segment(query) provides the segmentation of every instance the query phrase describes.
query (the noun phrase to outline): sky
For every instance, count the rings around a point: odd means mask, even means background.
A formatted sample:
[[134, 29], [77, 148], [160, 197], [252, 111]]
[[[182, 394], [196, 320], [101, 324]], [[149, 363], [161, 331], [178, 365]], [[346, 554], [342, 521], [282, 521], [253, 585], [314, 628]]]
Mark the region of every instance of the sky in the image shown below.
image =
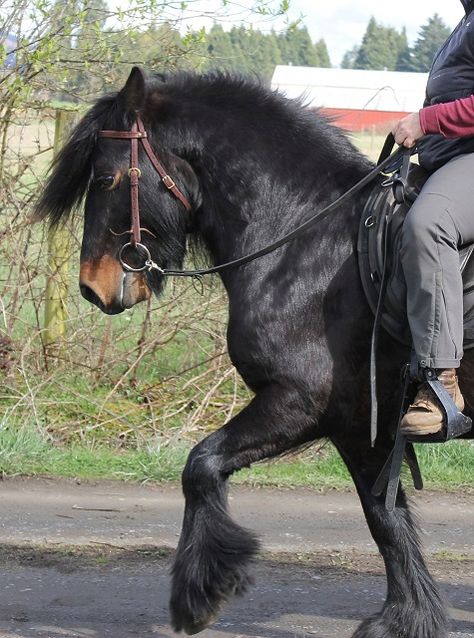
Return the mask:
[[[405, 25], [409, 44], [412, 45], [417, 38], [419, 28], [435, 13], [439, 14], [448, 27], [454, 28], [463, 15], [464, 11], [460, 0], [290, 0], [289, 20], [294, 20], [300, 17], [308, 29], [313, 40], [325, 39], [333, 66], [339, 65], [345, 52], [361, 42], [368, 23], [372, 15], [385, 26], [393, 26], [399, 30]], [[220, 12], [223, 0], [189, 0], [183, 13], [186, 17], [187, 26], [194, 28], [198, 26], [209, 28], [214, 20], [222, 24], [225, 29], [242, 22], [252, 23], [255, 28], [266, 31], [274, 27], [277, 31], [286, 27], [283, 20], [261, 20], [248, 12], [248, 8], [257, 0], [235, 0], [228, 3], [228, 14], [225, 18]], [[280, 4], [280, 0], [264, 0], [269, 7], [277, 8]]]

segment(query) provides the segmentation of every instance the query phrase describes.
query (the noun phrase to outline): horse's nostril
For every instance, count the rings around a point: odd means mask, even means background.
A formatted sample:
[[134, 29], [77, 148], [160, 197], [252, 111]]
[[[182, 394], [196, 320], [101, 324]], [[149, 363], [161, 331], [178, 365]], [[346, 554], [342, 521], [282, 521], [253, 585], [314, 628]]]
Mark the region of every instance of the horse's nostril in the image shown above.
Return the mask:
[[88, 301], [98, 306], [102, 305], [101, 304], [100, 300], [97, 294], [88, 286], [86, 284], [80, 283], [80, 290], [83, 297]]
[[79, 286], [82, 295], [86, 300], [95, 305], [106, 314], [114, 315], [123, 312], [124, 308], [121, 299], [114, 299], [105, 301], [105, 300], [101, 298], [100, 294], [96, 293], [92, 287], [84, 283], [80, 282]]

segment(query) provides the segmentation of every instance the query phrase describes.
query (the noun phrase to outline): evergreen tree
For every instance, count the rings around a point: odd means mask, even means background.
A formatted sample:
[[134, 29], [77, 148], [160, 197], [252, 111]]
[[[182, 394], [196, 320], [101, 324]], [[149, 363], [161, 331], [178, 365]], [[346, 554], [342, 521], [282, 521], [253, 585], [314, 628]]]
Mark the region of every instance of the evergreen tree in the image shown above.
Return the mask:
[[277, 43], [280, 53], [281, 60], [281, 64], [286, 65], [294, 64], [291, 58], [291, 54], [289, 50], [288, 43], [286, 36], [286, 33], [280, 33], [277, 37]]
[[299, 64], [301, 66], [318, 66], [318, 56], [306, 26], [295, 31], [297, 47], [297, 52]]
[[212, 68], [219, 68], [252, 74], [257, 74], [265, 80], [270, 79], [277, 64], [286, 64], [302, 66], [320, 66], [327, 67], [331, 65], [326, 43], [323, 39], [313, 44], [306, 28], [291, 29], [277, 35], [274, 31], [264, 34], [257, 30], [247, 28], [243, 25], [233, 27], [227, 32], [219, 25], [214, 25], [205, 37], [205, 41], [201, 49], [201, 56], [206, 59], [198, 66], [204, 70]]
[[318, 66], [318, 57], [316, 51], [306, 27], [289, 29], [283, 37], [284, 41], [281, 47], [284, 63], [299, 66]]
[[436, 12], [428, 21], [427, 23], [420, 28], [420, 32], [411, 52], [411, 70], [421, 72], [426, 72], [430, 70], [434, 58], [437, 52], [449, 35], [451, 31]]
[[316, 54], [318, 61], [318, 67], [330, 68], [331, 64], [327, 46], [324, 39], [320, 39], [314, 46]]
[[381, 31], [378, 24], [372, 15], [369, 22], [364, 35], [354, 63], [354, 68], [361, 69], [377, 69], [384, 68], [385, 64], [386, 44], [381, 37]]
[[280, 64], [280, 53], [276, 43], [276, 39], [274, 34], [262, 34], [261, 32], [252, 30], [249, 34], [249, 47], [247, 53], [247, 58], [249, 65], [249, 72], [257, 73], [261, 77], [269, 81], [273, 73], [276, 64]]
[[[209, 61], [208, 68], [219, 68], [227, 70], [234, 68], [234, 59], [239, 47], [229, 33], [224, 31], [220, 24], [214, 23], [207, 37], [207, 52]], [[233, 29], [234, 36], [238, 29]]]
[[[282, 64], [282, 55], [280, 50], [279, 45], [278, 37], [274, 31], [272, 30], [268, 37], [268, 47], [273, 67], [277, 65]], [[273, 74], [274, 67], [272, 71]]]
[[[408, 45], [405, 31], [399, 32], [392, 27], [386, 27], [376, 22], [375, 18], [372, 17], [369, 22], [360, 47], [355, 58], [352, 68], [379, 70], [395, 70], [397, 63], [407, 55], [408, 49]], [[349, 64], [349, 57], [343, 62]]]
[[357, 58], [360, 47], [359, 45], [355, 45], [349, 50], [344, 54], [341, 64], [341, 68], [346, 69], [353, 69], [355, 64], [356, 58]]
[[410, 52], [405, 26], [400, 33], [392, 27], [387, 27], [386, 30], [387, 39], [390, 47], [393, 53], [390, 57], [389, 65], [389, 70], [396, 70], [400, 71], [409, 69], [403, 69], [406, 60], [410, 58]]
[[178, 30], [170, 23], [165, 22], [156, 27], [153, 25], [146, 31], [135, 35], [133, 46], [136, 52], [146, 65], [150, 67], [162, 67], [164, 59], [168, 68], [179, 68], [184, 49], [181, 36]]
[[300, 66], [318, 66], [318, 61], [319, 63], [317, 52], [306, 27], [304, 27], [296, 30], [297, 38], [296, 43], [297, 41], [298, 60]]
[[398, 54], [396, 64], [394, 70], [404, 72], [412, 70], [411, 56], [411, 52], [408, 43], [406, 32], [406, 28], [404, 26], [401, 33], [400, 45], [400, 49]]

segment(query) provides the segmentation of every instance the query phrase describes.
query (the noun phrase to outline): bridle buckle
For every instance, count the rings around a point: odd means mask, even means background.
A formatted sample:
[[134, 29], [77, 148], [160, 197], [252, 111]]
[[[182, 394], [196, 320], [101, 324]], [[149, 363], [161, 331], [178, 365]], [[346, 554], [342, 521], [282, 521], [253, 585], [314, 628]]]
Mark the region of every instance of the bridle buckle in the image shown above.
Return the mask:
[[176, 187], [174, 180], [167, 174], [162, 177], [162, 181], [166, 187], [166, 188], [170, 190]]
[[131, 177], [132, 173], [135, 172], [137, 176], [138, 179], [141, 179], [141, 173], [142, 175], [140, 168], [136, 167], [130, 167], [128, 170], [128, 176]]

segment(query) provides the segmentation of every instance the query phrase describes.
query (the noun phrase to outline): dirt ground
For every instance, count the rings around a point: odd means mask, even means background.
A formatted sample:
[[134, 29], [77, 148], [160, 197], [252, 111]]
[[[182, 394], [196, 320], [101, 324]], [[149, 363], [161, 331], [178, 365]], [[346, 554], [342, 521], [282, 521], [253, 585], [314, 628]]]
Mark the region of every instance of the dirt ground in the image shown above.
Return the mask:
[[[140, 487], [114, 483], [77, 484], [44, 480], [10, 480], [0, 483], [0, 504], [3, 519], [0, 529], [0, 562], [2, 595], [0, 599], [0, 638], [92, 638], [147, 636], [172, 638], [168, 615], [169, 569], [179, 529], [183, 503], [179, 488]], [[265, 551], [254, 567], [255, 585], [247, 595], [224, 608], [216, 624], [200, 634], [203, 638], [337, 638], [350, 637], [361, 618], [378, 610], [386, 593], [383, 567], [370, 538], [355, 495], [335, 493], [321, 494], [303, 490], [238, 489], [231, 490], [231, 505], [237, 520], [261, 533]], [[472, 544], [474, 497], [431, 493], [417, 498], [429, 565], [448, 603], [452, 620], [451, 637], [474, 638], [474, 548]]]

